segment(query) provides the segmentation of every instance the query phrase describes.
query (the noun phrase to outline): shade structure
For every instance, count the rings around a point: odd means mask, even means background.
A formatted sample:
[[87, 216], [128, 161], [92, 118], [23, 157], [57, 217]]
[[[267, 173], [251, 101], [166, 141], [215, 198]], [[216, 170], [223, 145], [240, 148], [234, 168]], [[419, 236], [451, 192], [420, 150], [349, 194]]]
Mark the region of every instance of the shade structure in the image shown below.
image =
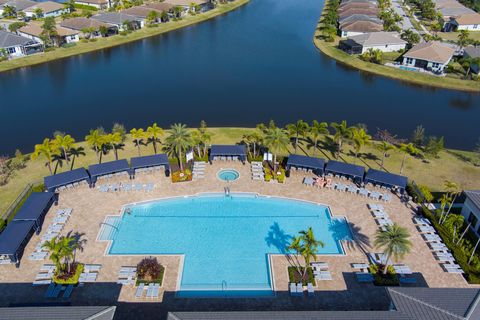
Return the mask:
[[132, 157], [130, 163], [131, 163], [132, 173], [134, 173], [136, 169], [152, 167], [160, 166], [164, 166], [165, 168], [166, 174], [170, 169], [170, 167], [168, 157], [166, 154], [158, 154], [154, 155], [138, 157]]
[[247, 157], [247, 154], [246, 149], [244, 145], [212, 145], [210, 151], [209, 159], [210, 163], [214, 158], [214, 157], [223, 156], [228, 156], [239, 157], [241, 161], [245, 162]]
[[25, 244], [29, 241], [34, 230], [35, 221], [14, 221], [16, 220], [10, 222], [4, 230], [0, 235], [0, 255], [4, 255], [9, 256], [12, 262], [19, 262], [19, 257], [24, 248]]
[[378, 184], [389, 187], [398, 187], [402, 193], [406, 187], [408, 182], [408, 178], [404, 176], [399, 175], [385, 172], [386, 171], [377, 170], [373, 169], [369, 169], [365, 176], [365, 183], [371, 183]]
[[94, 184], [98, 177], [106, 175], [125, 171], [130, 173], [130, 167], [126, 159], [121, 159], [123, 160], [118, 160], [89, 166], [88, 170], [90, 174], [91, 179], [91, 183]]
[[57, 201], [57, 194], [53, 192], [34, 192], [30, 194], [30, 195], [16, 214], [12, 221], [33, 221], [35, 230], [39, 230], [42, 224], [45, 215], [48, 211], [54, 202]]
[[78, 168], [73, 170], [45, 177], [44, 180], [44, 184], [48, 191], [55, 191], [55, 189], [63, 186], [77, 182], [83, 181], [87, 181], [87, 183], [90, 183], [90, 177], [86, 169], [82, 168]]
[[353, 178], [356, 180], [363, 180], [364, 175], [365, 171], [365, 168], [361, 166], [350, 164], [333, 160], [329, 160], [327, 164], [326, 163], [325, 172], [327, 173], [340, 174], [338, 175], [348, 176]]
[[320, 175], [322, 175], [324, 171], [325, 162], [324, 159], [313, 157], [298, 155], [291, 154], [288, 158], [286, 166], [287, 171], [288, 170], [292, 167], [301, 168], [305, 168], [314, 170], [314, 172]]

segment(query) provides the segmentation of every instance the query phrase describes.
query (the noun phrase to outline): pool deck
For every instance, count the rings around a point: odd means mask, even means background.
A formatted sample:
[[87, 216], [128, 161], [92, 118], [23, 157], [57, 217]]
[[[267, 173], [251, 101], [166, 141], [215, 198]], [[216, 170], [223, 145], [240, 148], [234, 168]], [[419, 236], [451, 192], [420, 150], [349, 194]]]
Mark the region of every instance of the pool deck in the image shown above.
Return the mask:
[[[366, 205], [375, 202], [363, 197], [337, 191], [310, 187], [302, 185], [303, 177], [313, 175], [294, 171], [284, 184], [251, 181], [250, 166], [235, 162], [217, 162], [206, 167], [205, 178], [197, 181], [173, 184], [170, 178], [165, 177], [163, 171], [152, 174], [141, 174], [132, 182], [155, 183], [154, 192], [132, 192], [103, 193], [85, 186], [60, 193], [59, 207], [52, 207], [43, 224], [44, 228], [40, 236], [33, 236], [26, 248], [20, 267], [0, 266], [0, 307], [15, 304], [57, 302], [61, 300], [48, 301], [43, 298], [46, 286], [32, 287], [32, 283], [42, 264], [50, 261], [29, 261], [28, 257], [53, 219], [56, 210], [60, 208], [73, 208], [73, 213], [63, 232], [73, 231], [83, 233], [87, 243], [83, 252], [77, 252], [77, 260], [83, 263], [103, 264], [96, 284], [88, 284], [75, 290], [69, 302], [73, 305], [106, 305], [130, 303], [143, 307], [124, 312], [126, 316], [133, 310], [141, 315], [158, 314], [164, 315], [168, 310], [299, 310], [304, 309], [355, 310], [388, 309], [388, 299], [383, 288], [356, 282], [351, 263], [368, 263], [365, 252], [380, 252], [372, 247], [377, 226]], [[345, 245], [346, 256], [319, 256], [319, 261], [327, 262], [334, 280], [318, 282], [314, 298], [291, 298], [288, 293], [288, 263], [284, 256], [272, 256], [273, 277], [277, 293], [275, 298], [239, 299], [175, 299], [180, 260], [180, 256], [157, 256], [160, 263], [167, 268], [159, 300], [134, 299], [134, 286], [122, 286], [115, 284], [120, 266], [135, 266], [144, 256], [104, 256], [108, 242], [96, 242], [100, 227], [106, 215], [118, 215], [123, 205], [135, 202], [207, 192], [223, 192], [227, 184], [233, 192], [254, 192], [266, 195], [285, 197], [316, 202], [330, 206], [333, 216], [346, 216], [358, 243]], [[444, 272], [412, 222], [412, 211], [396, 197], [389, 203], [380, 202], [393, 221], [409, 230], [413, 244], [412, 252], [401, 261], [411, 267], [418, 281], [417, 286], [440, 287], [471, 287], [461, 275]], [[237, 169], [241, 178], [228, 184], [217, 179], [217, 171], [226, 168]], [[110, 181], [131, 182], [125, 178]], [[100, 180], [97, 185], [107, 183]]]

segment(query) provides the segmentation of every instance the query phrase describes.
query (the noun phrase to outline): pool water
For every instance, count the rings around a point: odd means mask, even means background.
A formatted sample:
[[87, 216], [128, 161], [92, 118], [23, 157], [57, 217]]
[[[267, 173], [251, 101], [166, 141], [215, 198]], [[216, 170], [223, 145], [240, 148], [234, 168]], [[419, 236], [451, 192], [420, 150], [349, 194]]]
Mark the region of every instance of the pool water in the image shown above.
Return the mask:
[[346, 219], [331, 217], [328, 207], [316, 204], [300, 201], [266, 197], [250, 194], [234, 194], [227, 196], [219, 194], [204, 195], [162, 200], [129, 206], [132, 214], [124, 214], [117, 225], [118, 231], [113, 233], [108, 255], [150, 255], [161, 254], [184, 255], [183, 269], [177, 292], [178, 297], [215, 296], [261, 296], [273, 294], [269, 263], [269, 254], [284, 254], [292, 237], [302, 230], [312, 227], [316, 237], [324, 242], [325, 246], [319, 249], [318, 254], [343, 254], [343, 249], [339, 241], [352, 239]]
[[239, 174], [236, 170], [230, 169], [223, 169], [218, 172], [218, 177], [220, 180], [227, 181], [233, 181], [238, 179], [239, 178]]

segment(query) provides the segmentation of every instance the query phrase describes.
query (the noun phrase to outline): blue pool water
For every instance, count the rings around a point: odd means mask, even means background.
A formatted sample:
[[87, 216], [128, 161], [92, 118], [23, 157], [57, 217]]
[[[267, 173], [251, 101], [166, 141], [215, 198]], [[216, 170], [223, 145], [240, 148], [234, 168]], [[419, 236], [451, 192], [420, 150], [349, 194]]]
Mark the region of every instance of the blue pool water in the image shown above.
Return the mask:
[[131, 206], [131, 214], [124, 214], [117, 225], [118, 231], [113, 233], [109, 254], [118, 255], [182, 254], [185, 258], [177, 296], [246, 296], [273, 295], [272, 285], [270, 277], [269, 254], [284, 254], [292, 236], [312, 226], [316, 237], [325, 243], [325, 247], [319, 249], [319, 254], [344, 254], [339, 240], [349, 240], [351, 237], [347, 222], [340, 218], [332, 219], [328, 207], [300, 201], [234, 193], [231, 197], [216, 194], [161, 200]]
[[239, 178], [239, 174], [236, 170], [230, 169], [225, 169], [218, 172], [218, 178], [224, 181], [233, 181]]

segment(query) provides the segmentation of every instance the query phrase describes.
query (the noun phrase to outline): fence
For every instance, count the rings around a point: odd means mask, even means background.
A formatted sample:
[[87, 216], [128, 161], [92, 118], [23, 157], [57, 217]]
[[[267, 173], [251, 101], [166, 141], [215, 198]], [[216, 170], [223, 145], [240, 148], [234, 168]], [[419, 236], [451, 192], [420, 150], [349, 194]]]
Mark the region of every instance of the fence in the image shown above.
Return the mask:
[[30, 183], [25, 187], [17, 197], [10, 205], [1, 216], [1, 220], [11, 221], [18, 210], [31, 193], [38, 189], [38, 191], [42, 191], [43, 189], [43, 185], [41, 181], [35, 181], [37, 182]]

